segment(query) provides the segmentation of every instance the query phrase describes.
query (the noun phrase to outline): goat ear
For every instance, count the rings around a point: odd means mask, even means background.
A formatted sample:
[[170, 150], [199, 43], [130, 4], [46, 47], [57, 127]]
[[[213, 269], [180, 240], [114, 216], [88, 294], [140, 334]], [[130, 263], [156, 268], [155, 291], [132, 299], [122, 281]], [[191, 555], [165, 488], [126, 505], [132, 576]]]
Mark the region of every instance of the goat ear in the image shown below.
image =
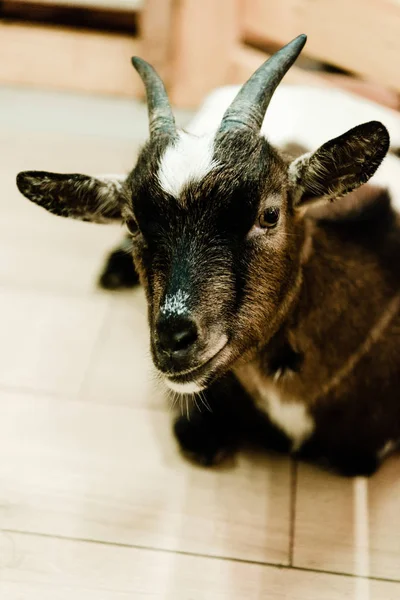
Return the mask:
[[19, 191], [30, 200], [36, 203], [55, 215], [100, 223], [112, 222], [121, 219], [121, 207], [123, 199], [122, 184], [125, 178], [116, 176], [112, 177], [94, 177], [78, 174], [63, 174], [35, 171], [26, 171], [18, 174], [16, 180]]
[[378, 168], [389, 149], [389, 135], [387, 129], [379, 122], [373, 121], [358, 126], [338, 137], [327, 142], [313, 153], [304, 154], [292, 162], [289, 169], [290, 186], [294, 204], [300, 206], [319, 200], [331, 201], [346, 194], [368, 181]]

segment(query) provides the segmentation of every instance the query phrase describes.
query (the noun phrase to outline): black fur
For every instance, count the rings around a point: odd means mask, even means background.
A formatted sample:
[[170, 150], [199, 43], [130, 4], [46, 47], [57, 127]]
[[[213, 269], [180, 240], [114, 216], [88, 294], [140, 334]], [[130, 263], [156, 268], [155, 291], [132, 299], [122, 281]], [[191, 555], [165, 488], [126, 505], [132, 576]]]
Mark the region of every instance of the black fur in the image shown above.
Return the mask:
[[99, 283], [100, 287], [109, 290], [129, 289], [134, 287], [139, 284], [139, 277], [137, 273], [133, 262], [131, 253], [132, 249], [132, 244], [130, 238], [126, 238], [119, 247], [112, 251], [107, 260], [99, 279]]
[[204, 466], [212, 466], [233, 453], [243, 444], [279, 452], [288, 452], [290, 448], [290, 443], [287, 437], [273, 425], [265, 414], [256, 408], [252, 400], [232, 374], [228, 374], [207, 389], [191, 408], [189, 416], [183, 414], [175, 421], [174, 430], [177, 439], [183, 452], [196, 462]]

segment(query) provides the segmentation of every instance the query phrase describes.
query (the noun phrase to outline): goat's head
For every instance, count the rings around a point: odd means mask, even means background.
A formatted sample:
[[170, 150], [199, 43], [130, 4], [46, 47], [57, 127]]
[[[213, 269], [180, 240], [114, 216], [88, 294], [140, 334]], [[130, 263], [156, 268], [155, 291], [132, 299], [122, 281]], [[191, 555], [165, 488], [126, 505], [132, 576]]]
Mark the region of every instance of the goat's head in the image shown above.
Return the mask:
[[198, 137], [177, 130], [163, 84], [150, 65], [136, 57], [132, 62], [146, 85], [150, 125], [150, 137], [130, 175], [123, 181], [79, 175], [64, 175], [40, 172], [22, 172], [17, 177], [19, 190], [31, 200], [58, 215], [98, 222], [124, 220], [132, 236], [134, 260], [147, 294], [152, 352], [155, 365], [171, 388], [183, 392], [199, 391], [224, 372], [240, 357], [247, 356], [274, 333], [287, 312], [299, 281], [300, 266], [305, 250], [306, 230], [302, 207], [314, 201], [331, 201], [365, 183], [376, 170], [388, 150], [389, 138], [385, 127], [377, 122], [366, 123], [325, 144], [315, 151], [291, 161], [272, 147], [260, 132], [265, 113], [275, 89], [304, 46], [307, 37], [299, 36], [264, 63], [241, 89], [224, 116], [216, 134]]

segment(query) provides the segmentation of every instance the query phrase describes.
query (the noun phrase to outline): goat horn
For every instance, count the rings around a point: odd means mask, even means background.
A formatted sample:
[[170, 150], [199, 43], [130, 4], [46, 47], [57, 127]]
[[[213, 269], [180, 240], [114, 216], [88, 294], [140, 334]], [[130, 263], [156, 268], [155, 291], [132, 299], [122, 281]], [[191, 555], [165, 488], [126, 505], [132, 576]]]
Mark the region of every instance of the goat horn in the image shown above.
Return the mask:
[[133, 57], [131, 60], [134, 67], [140, 76], [145, 86], [146, 90], [149, 119], [150, 136], [153, 137], [161, 134], [174, 135], [176, 132], [175, 120], [173, 114], [165, 88], [164, 84], [156, 71], [149, 63], [138, 57]]
[[266, 111], [277, 86], [299, 55], [307, 40], [307, 36], [303, 34], [297, 37], [278, 51], [259, 67], [255, 72], [241, 88], [233, 101], [224, 114], [219, 131], [225, 131], [232, 128], [244, 127], [259, 131], [262, 125]]

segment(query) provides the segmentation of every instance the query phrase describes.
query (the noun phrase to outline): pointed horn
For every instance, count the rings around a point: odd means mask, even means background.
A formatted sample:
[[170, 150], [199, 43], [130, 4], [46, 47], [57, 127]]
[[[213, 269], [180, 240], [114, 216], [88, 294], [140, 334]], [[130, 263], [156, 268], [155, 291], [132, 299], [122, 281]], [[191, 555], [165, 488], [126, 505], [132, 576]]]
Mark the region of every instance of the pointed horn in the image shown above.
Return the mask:
[[164, 85], [161, 79], [153, 67], [149, 63], [138, 57], [133, 57], [131, 60], [134, 67], [139, 74], [144, 83], [146, 90], [149, 119], [150, 135], [152, 137], [162, 134], [174, 136], [176, 132], [175, 120], [172, 111]]
[[307, 36], [303, 34], [297, 37], [278, 51], [263, 64], [258, 69], [242, 87], [225, 113], [220, 126], [220, 132], [232, 128], [243, 127], [250, 128], [256, 131], [260, 130], [269, 104], [277, 86], [299, 55], [307, 40]]

